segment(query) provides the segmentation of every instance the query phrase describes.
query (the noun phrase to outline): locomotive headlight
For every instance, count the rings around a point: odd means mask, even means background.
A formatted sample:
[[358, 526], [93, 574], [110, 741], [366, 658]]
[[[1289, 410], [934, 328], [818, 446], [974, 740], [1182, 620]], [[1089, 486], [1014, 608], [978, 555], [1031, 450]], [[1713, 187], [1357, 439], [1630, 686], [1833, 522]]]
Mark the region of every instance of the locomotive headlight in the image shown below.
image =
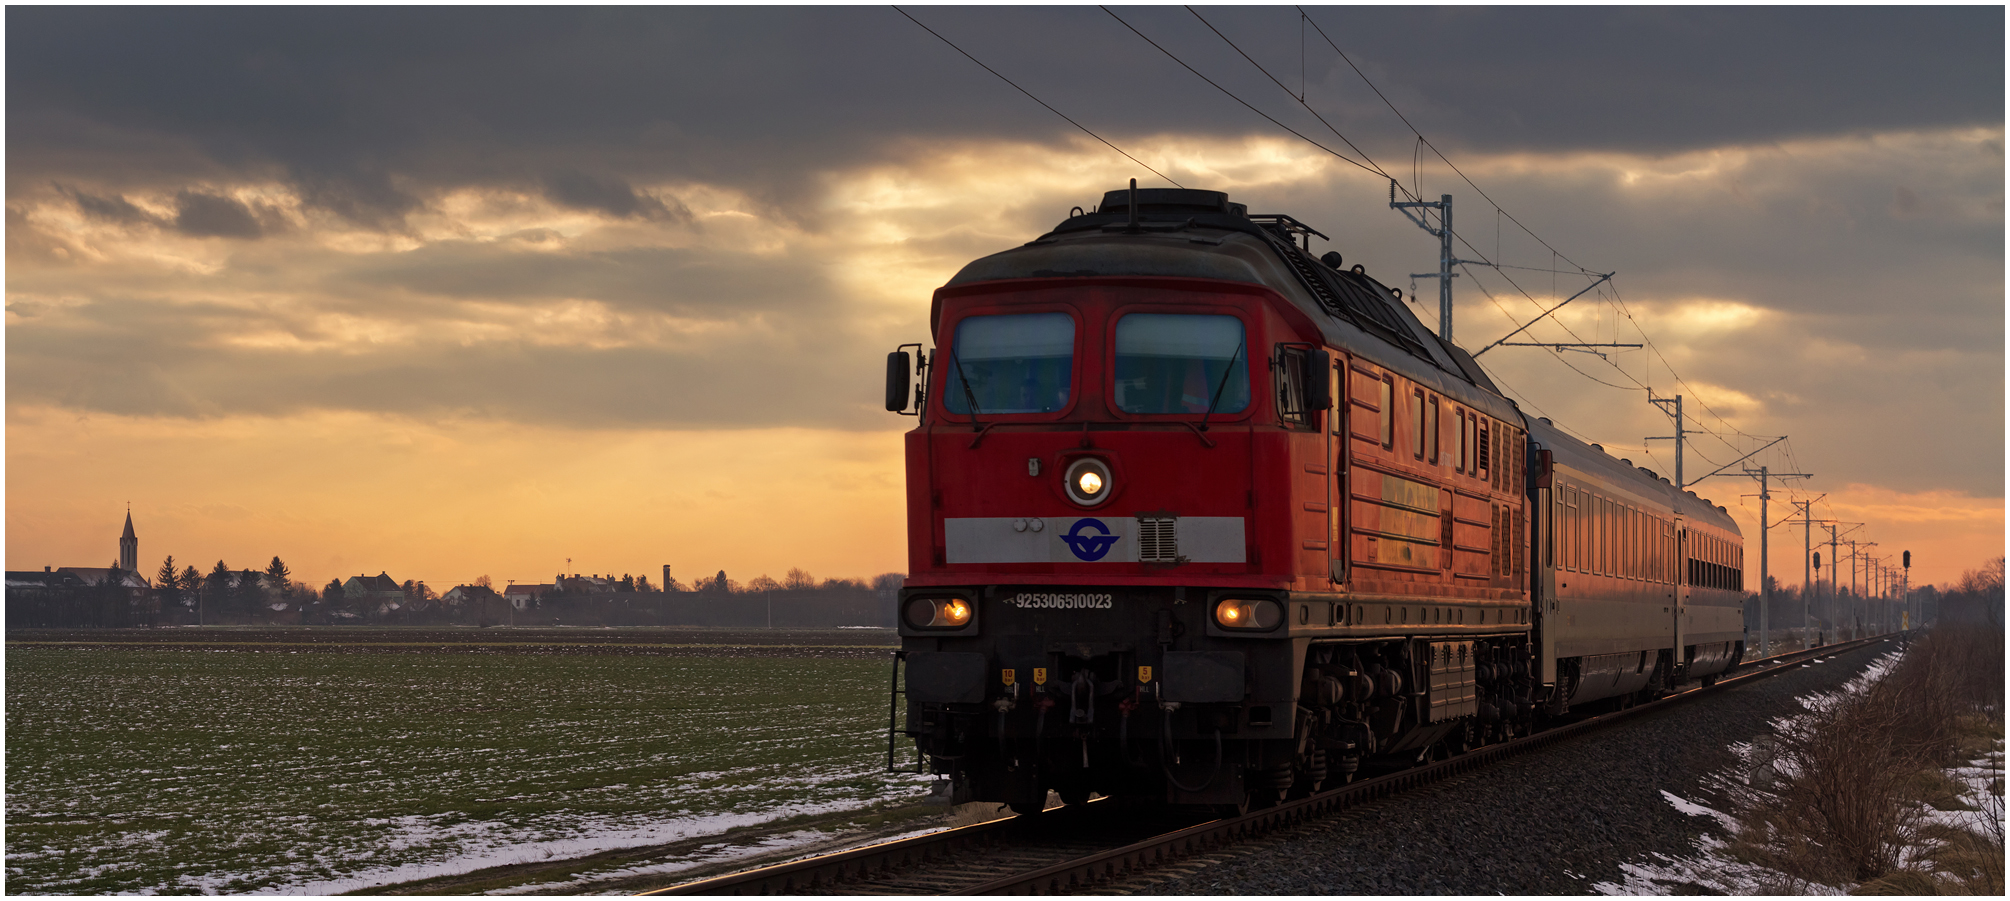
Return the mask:
[[971, 621], [973, 609], [969, 602], [960, 598], [917, 598], [907, 604], [904, 615], [908, 624], [915, 628], [953, 629], [962, 627]]
[[1282, 609], [1275, 601], [1267, 599], [1230, 599], [1219, 601], [1214, 613], [1217, 624], [1226, 629], [1267, 631], [1277, 626], [1282, 620]]
[[1111, 495], [1112, 479], [1108, 465], [1101, 460], [1093, 458], [1083, 458], [1077, 460], [1068, 467], [1064, 475], [1064, 487], [1071, 500], [1083, 506], [1097, 506]]

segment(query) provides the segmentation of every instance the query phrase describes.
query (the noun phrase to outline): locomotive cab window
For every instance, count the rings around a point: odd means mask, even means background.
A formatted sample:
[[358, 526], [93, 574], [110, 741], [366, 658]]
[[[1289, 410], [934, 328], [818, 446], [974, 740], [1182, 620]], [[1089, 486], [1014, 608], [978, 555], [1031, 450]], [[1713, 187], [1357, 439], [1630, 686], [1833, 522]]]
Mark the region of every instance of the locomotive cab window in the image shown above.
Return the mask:
[[1136, 414], [1223, 414], [1243, 412], [1249, 405], [1248, 354], [1243, 323], [1234, 316], [1222, 315], [1133, 313], [1120, 317], [1115, 328], [1113, 400], [1120, 411]]
[[1072, 390], [1075, 325], [1073, 318], [1062, 312], [972, 316], [959, 321], [945, 370], [943, 403], [950, 412], [962, 414], [1052, 413], [1067, 408]]
[[1281, 348], [1277, 356], [1273, 368], [1273, 382], [1276, 387], [1278, 416], [1283, 423], [1296, 427], [1308, 426], [1312, 420], [1305, 397], [1305, 380], [1307, 356], [1301, 348]]

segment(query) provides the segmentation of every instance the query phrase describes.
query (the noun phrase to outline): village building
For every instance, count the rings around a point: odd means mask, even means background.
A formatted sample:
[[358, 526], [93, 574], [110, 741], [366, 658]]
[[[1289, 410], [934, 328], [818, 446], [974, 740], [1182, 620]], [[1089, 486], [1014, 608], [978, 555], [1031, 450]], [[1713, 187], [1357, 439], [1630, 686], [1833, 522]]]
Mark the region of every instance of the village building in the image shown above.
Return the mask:
[[465, 584], [456, 586], [440, 597], [440, 603], [444, 606], [460, 606], [468, 604], [478, 604], [501, 600], [502, 596], [488, 586]]
[[513, 608], [519, 611], [529, 609], [535, 606], [539, 597], [554, 590], [554, 584], [513, 584], [506, 587], [502, 595], [504, 599], [510, 603]]
[[406, 599], [405, 592], [399, 583], [381, 570], [378, 576], [355, 575], [342, 584], [343, 599], [351, 605], [363, 607], [373, 603], [395, 607], [402, 605]]

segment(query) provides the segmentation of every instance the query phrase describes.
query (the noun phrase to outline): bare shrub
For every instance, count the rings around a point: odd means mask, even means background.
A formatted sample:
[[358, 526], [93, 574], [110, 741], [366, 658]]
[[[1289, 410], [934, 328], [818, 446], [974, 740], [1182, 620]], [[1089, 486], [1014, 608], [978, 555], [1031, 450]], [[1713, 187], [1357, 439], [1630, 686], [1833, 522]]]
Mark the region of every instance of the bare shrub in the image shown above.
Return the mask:
[[[1735, 857], [1775, 871], [1774, 883], [1759, 887], [1764, 891], [1798, 895], [1815, 885], [1857, 884], [1862, 894], [2002, 893], [2003, 859], [2001, 808], [1978, 812], [1961, 800], [1963, 790], [1943, 770], [1987, 752], [2002, 738], [2003, 646], [1999, 630], [1959, 626], [1943, 628], [1915, 641], [1892, 671], [1857, 693], [1844, 695], [1784, 725], [1778, 734], [1753, 743], [1750, 778], [1735, 803], [1741, 826], [1730, 850]], [[1926, 810], [1972, 811], [1976, 821], [1966, 830], [1926, 822]]]

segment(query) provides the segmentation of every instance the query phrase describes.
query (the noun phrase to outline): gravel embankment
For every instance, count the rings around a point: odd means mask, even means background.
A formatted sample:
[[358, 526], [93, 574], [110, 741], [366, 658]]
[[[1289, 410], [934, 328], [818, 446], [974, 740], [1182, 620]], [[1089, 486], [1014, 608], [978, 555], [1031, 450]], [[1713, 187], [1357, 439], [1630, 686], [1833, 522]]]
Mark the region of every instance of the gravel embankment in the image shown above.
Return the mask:
[[[1161, 869], [1101, 891], [1154, 894], [1420, 894], [1424, 895], [1583, 894], [1597, 881], [1619, 881], [1619, 862], [1657, 851], [1671, 855], [1688, 850], [1697, 836], [1720, 828], [1711, 817], [1686, 815], [1674, 808], [1661, 791], [1714, 807], [1722, 802], [1699, 788], [1704, 776], [1735, 762], [1727, 746], [1769, 732], [1771, 720], [1801, 711], [1797, 697], [1839, 687], [1896, 643], [1879, 643], [1592, 732], [1456, 779]], [[1668, 893], [1690, 893], [1694, 888], [1669, 884]]]

